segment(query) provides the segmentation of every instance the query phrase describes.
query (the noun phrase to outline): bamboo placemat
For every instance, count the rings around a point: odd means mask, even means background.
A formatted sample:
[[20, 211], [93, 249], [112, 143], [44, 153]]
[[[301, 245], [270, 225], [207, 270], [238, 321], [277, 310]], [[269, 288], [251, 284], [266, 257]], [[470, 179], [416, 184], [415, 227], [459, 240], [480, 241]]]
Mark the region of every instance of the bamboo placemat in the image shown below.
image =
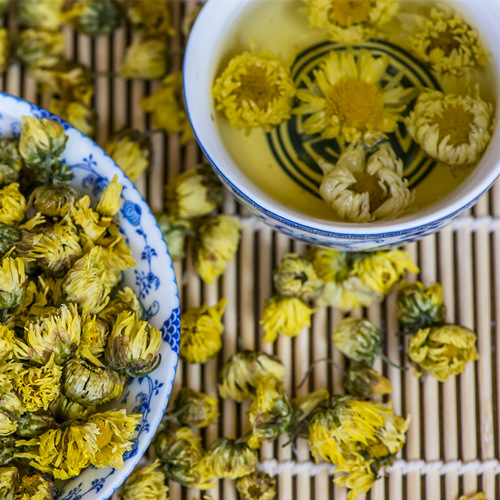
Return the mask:
[[[465, 325], [478, 333], [479, 362], [467, 364], [465, 373], [441, 383], [432, 378], [416, 379], [410, 370], [403, 372], [386, 365], [375, 366], [389, 378], [394, 388], [392, 399], [395, 413], [412, 416], [406, 444], [397, 460], [366, 496], [370, 499], [457, 500], [459, 495], [484, 491], [488, 500], [500, 498], [500, 465], [498, 460], [500, 417], [498, 412], [500, 353], [497, 349], [500, 339], [500, 185], [498, 181], [470, 212], [437, 234], [405, 246], [422, 270], [418, 279], [428, 284], [436, 280], [443, 285], [448, 321]], [[207, 303], [214, 306], [222, 296], [228, 301], [224, 316], [225, 334], [222, 350], [217, 358], [203, 365], [179, 364], [173, 395], [184, 385], [217, 397], [218, 372], [224, 361], [241, 346], [278, 355], [286, 366], [285, 388], [292, 398], [323, 387], [337, 393], [342, 393], [341, 378], [335, 368], [322, 364], [316, 366], [307, 384], [297, 391], [296, 387], [313, 360], [329, 356], [342, 366], [344, 359], [332, 346], [329, 334], [341, 315], [337, 310], [322, 309], [313, 316], [312, 326], [293, 339], [281, 337], [273, 344], [265, 344], [259, 321], [261, 308], [272, 291], [272, 270], [287, 251], [303, 252], [306, 245], [276, 232], [254, 219], [228, 195], [223, 211], [241, 216], [243, 225], [240, 249], [222, 278], [210, 287], [199, 280], [189, 258], [175, 264], [182, 309]], [[98, 113], [97, 142], [103, 146], [111, 133], [125, 125], [142, 130], [149, 129], [149, 119], [139, 107], [139, 100], [159, 87], [157, 81], [126, 81], [109, 73], [117, 72], [125, 48], [134, 36], [124, 24], [109, 36], [91, 39], [66, 27], [67, 44], [65, 56], [86, 64], [96, 72], [94, 103]], [[295, 448], [283, 447], [284, 437], [275, 443], [264, 443], [261, 450], [261, 467], [278, 477], [278, 500], [346, 500], [347, 490], [333, 484], [329, 464], [312, 464], [307, 443], [299, 439]], [[164, 185], [170, 177], [203, 160], [202, 155], [194, 141], [181, 148], [177, 135], [154, 134], [152, 138], [154, 155], [151, 170], [136, 184], [155, 212], [163, 209]], [[385, 327], [387, 332], [386, 356], [407, 366], [404, 341], [396, 335], [395, 296], [393, 292], [385, 302], [354, 313]], [[219, 436], [236, 437], [243, 434], [248, 405], [225, 400], [220, 407], [221, 414], [217, 422], [201, 432], [206, 446]], [[47, 107], [48, 97], [37, 94], [35, 84], [23, 68], [13, 64], [0, 80], [0, 89]], [[184, 38], [180, 29], [182, 18], [196, 7], [196, 0], [171, 1], [173, 24], [177, 32], [171, 40], [171, 72], [181, 69]], [[214, 500], [232, 500], [237, 498], [233, 481], [222, 480], [210, 493]], [[170, 499], [189, 500], [203, 497], [202, 493], [170, 483]], [[7, 15], [7, 24], [12, 33], [17, 30], [14, 17]], [[151, 461], [152, 453], [140, 462]]]

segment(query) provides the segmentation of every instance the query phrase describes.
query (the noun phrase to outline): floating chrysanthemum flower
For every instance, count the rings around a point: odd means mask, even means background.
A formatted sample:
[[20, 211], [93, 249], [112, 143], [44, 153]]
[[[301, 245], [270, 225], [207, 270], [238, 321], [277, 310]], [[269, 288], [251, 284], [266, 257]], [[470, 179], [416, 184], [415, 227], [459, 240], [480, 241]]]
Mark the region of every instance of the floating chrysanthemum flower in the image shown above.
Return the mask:
[[43, 30], [33, 29], [26, 29], [19, 32], [15, 41], [15, 54], [21, 61], [29, 66], [50, 66], [56, 63], [63, 52], [65, 45], [65, 39], [64, 34], [60, 31], [51, 32]]
[[219, 395], [223, 398], [229, 397], [235, 401], [240, 402], [244, 399], [254, 399], [257, 384], [260, 378], [266, 378], [271, 376], [277, 380], [282, 381], [285, 376], [285, 367], [279, 359], [262, 352], [247, 350], [243, 350], [232, 355], [224, 364], [221, 371], [221, 382], [219, 385]]
[[247, 416], [251, 432], [247, 442], [250, 447], [255, 448], [259, 448], [263, 440], [271, 440], [276, 439], [279, 435], [288, 430], [293, 414], [290, 402], [283, 388], [283, 383], [272, 376], [260, 379], [257, 384], [255, 397], [252, 401], [249, 411], [247, 412]]
[[392, 393], [393, 389], [389, 380], [377, 372], [372, 368], [363, 364], [354, 363], [350, 365], [343, 377], [342, 384], [347, 393], [353, 396], [369, 399], [375, 396], [388, 394]]
[[352, 52], [340, 51], [332, 51], [329, 55], [314, 72], [314, 80], [305, 79], [306, 88], [298, 89], [297, 96], [303, 103], [293, 112], [300, 115], [308, 115], [303, 124], [305, 132], [309, 134], [320, 134], [327, 139], [336, 138], [351, 142], [363, 140], [370, 144], [396, 129], [408, 101], [413, 93], [413, 89], [404, 89], [390, 81], [384, 88], [380, 83], [385, 74], [389, 63], [385, 56], [375, 57], [365, 50], [361, 50], [356, 56]]
[[168, 488], [165, 484], [165, 475], [160, 469], [161, 463], [157, 458], [153, 463], [147, 466], [136, 468], [126, 480], [124, 484], [122, 498], [124, 500], [168, 500]]
[[57, 490], [52, 479], [48, 478], [46, 475], [35, 472], [29, 472], [20, 476], [16, 488], [15, 500], [52, 500], [56, 498]]
[[115, 0], [81, 0], [72, 4], [70, 9], [64, 13], [64, 17], [65, 21], [69, 21], [76, 30], [92, 37], [109, 34], [116, 28], [120, 21], [122, 13], [120, 4]]
[[65, 363], [63, 373], [62, 388], [65, 395], [73, 401], [85, 406], [92, 406], [107, 402], [120, 396], [122, 392], [126, 379], [113, 369], [106, 367], [102, 368], [94, 366], [82, 360], [72, 359]]
[[162, 81], [158, 89], [150, 95], [140, 101], [141, 110], [152, 114], [151, 121], [154, 126], [170, 134], [176, 132], [180, 132], [180, 143], [184, 144], [194, 137], [186, 111], [184, 101], [182, 87], [182, 72], [178, 71], [167, 75]]
[[278, 266], [273, 273], [273, 279], [276, 289], [280, 295], [290, 297], [308, 298], [315, 293], [321, 284], [321, 282], [316, 274], [313, 264], [306, 258], [293, 253], [289, 253], [283, 258]]
[[19, 152], [17, 140], [8, 139], [0, 139], [0, 185], [15, 183], [19, 179], [19, 175], [23, 164], [22, 158]]
[[63, 217], [70, 211], [70, 207], [77, 199], [79, 197], [78, 192], [75, 188], [67, 184], [54, 184], [50, 185], [44, 185], [34, 188], [29, 197], [29, 206], [32, 206], [41, 214], [51, 217]]
[[263, 127], [267, 130], [290, 118], [293, 98], [295, 94], [295, 87], [288, 67], [277, 57], [270, 52], [266, 51], [259, 53], [245, 52], [232, 58], [220, 76], [216, 79], [212, 92], [217, 110], [222, 111], [232, 126], [239, 130], [245, 129], [247, 131], [255, 127]]
[[127, 4], [127, 16], [134, 29], [147, 37], [156, 38], [165, 38], [173, 35], [174, 31], [171, 26], [171, 22], [168, 1], [166, 0], [130, 0]]
[[412, 20], [415, 24], [414, 30], [409, 26], [403, 26], [411, 32], [407, 41], [410, 48], [420, 60], [427, 64], [436, 72], [460, 76], [477, 67], [487, 65], [490, 54], [481, 41], [478, 31], [465, 22], [460, 14], [454, 12], [447, 6], [440, 4], [438, 8], [431, 8], [428, 18], [422, 15], [413, 15]]
[[136, 180], [148, 169], [151, 159], [152, 147], [151, 140], [149, 136], [139, 131], [128, 128], [123, 128], [117, 132], [111, 137], [106, 146], [106, 152], [111, 156], [124, 172], [132, 181]]
[[408, 181], [403, 178], [403, 163], [401, 159], [397, 158], [389, 143], [382, 143], [376, 151], [367, 156], [365, 149], [361, 144], [349, 147], [339, 158], [335, 165], [319, 159], [319, 164], [324, 174], [319, 191], [324, 201], [340, 218], [353, 222], [370, 222], [377, 219], [395, 218], [403, 212], [411, 203], [413, 199], [413, 193], [408, 187]]
[[380, 27], [392, 20], [398, 12], [399, 6], [398, 0], [305, 0], [307, 4], [307, 14], [311, 25], [325, 29], [328, 33], [330, 39], [334, 41], [351, 44], [361, 42], [375, 36]]
[[236, 488], [242, 500], [273, 500], [276, 496], [276, 479], [263, 472], [256, 472], [240, 478], [236, 482]]
[[405, 120], [408, 131], [413, 138], [429, 156], [444, 163], [454, 166], [466, 165], [477, 161], [491, 139], [493, 106], [481, 99], [479, 95], [475, 96], [448, 94], [436, 90], [424, 92], [420, 95], [413, 110]]
[[210, 397], [206, 394], [192, 390], [184, 386], [179, 392], [174, 403], [174, 408], [179, 411], [178, 418], [179, 422], [183, 425], [202, 428], [206, 427], [214, 422], [218, 415], [218, 399]]
[[0, 189], [0, 223], [4, 224], [11, 225], [21, 222], [25, 218], [27, 207], [26, 199], [20, 191], [18, 183], [11, 183]]
[[52, 98], [48, 108], [51, 112], [62, 118], [86, 135], [92, 136], [94, 133], [97, 116], [95, 110], [89, 104], [76, 101], [68, 101], [56, 98]]
[[0, 309], [10, 309], [19, 306], [23, 301], [25, 297], [27, 282], [28, 284], [28, 278], [25, 272], [25, 263], [24, 259], [20, 258], [4, 257], [1, 262], [0, 269]]
[[421, 329], [410, 338], [408, 355], [415, 366], [414, 375], [419, 376], [425, 371], [440, 381], [444, 381], [451, 375], [455, 375], [463, 372], [466, 363], [479, 359], [476, 344], [476, 334], [469, 329], [456, 325], [447, 324]]
[[120, 75], [124, 78], [129, 79], [133, 78], [150, 79], [160, 78], [164, 76], [167, 70], [168, 45], [164, 40], [156, 39], [137, 39], [126, 48], [123, 60], [120, 67]]
[[299, 298], [293, 297], [284, 297], [277, 295], [273, 295], [266, 303], [262, 311], [262, 318], [261, 323], [265, 332], [264, 342], [274, 342], [279, 334], [291, 337], [297, 336], [304, 327], [310, 327], [311, 323], [311, 317], [315, 310], [307, 305], [304, 301]]
[[64, 3], [64, 0], [19, 0], [17, 7], [18, 22], [31, 28], [36, 28], [53, 32], [58, 30], [63, 20], [62, 12]]
[[223, 298], [213, 307], [202, 306], [197, 308], [190, 308], [182, 315], [180, 351], [181, 356], [189, 362], [194, 363], [203, 363], [213, 358], [222, 347], [222, 343], [221, 336], [224, 330], [224, 326], [221, 320], [227, 301]]
[[5, 467], [1, 466], [0, 469], [0, 498], [3, 500], [13, 500], [17, 482], [18, 478], [18, 469], [15, 467]]
[[192, 222], [188, 220], [175, 218], [166, 213], [156, 213], [155, 216], [156, 220], [165, 240], [171, 259], [174, 261], [182, 259], [185, 255], [186, 243], [186, 239], [189, 235], [193, 235], [195, 234], [192, 228]]
[[102, 360], [98, 359], [103, 356], [107, 341], [109, 332], [108, 327], [105, 321], [94, 316], [88, 315], [84, 315], [82, 319], [82, 327], [80, 343], [75, 353], [76, 356], [84, 359], [92, 363], [97, 366], [103, 366]]

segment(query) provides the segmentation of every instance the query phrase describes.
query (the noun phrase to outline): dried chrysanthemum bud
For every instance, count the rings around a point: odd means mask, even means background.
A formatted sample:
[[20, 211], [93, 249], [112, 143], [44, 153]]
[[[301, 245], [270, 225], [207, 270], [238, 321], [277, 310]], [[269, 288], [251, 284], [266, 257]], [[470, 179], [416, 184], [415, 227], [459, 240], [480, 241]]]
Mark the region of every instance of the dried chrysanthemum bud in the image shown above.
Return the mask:
[[86, 103], [75, 101], [71, 101], [55, 98], [53, 97], [50, 102], [48, 108], [51, 112], [63, 119], [72, 125], [86, 135], [91, 136], [94, 134], [95, 127], [96, 125], [97, 115], [93, 107]]
[[197, 436], [187, 427], [182, 427], [174, 429], [172, 428], [158, 434], [155, 441], [155, 448], [156, 454], [162, 463], [165, 474], [168, 478], [181, 484], [187, 486], [202, 489], [211, 488], [214, 484], [210, 482], [213, 476], [206, 475], [206, 471], [200, 467], [200, 462], [205, 454], [201, 444], [201, 438]]
[[218, 415], [218, 399], [210, 397], [203, 393], [195, 391], [184, 386], [179, 392], [174, 403], [174, 408], [179, 411], [178, 418], [179, 422], [183, 425], [202, 428], [206, 427], [214, 422]]
[[167, 71], [168, 45], [164, 40], [156, 39], [136, 39], [125, 49], [125, 53], [120, 68], [120, 75], [124, 78], [129, 79], [133, 78], [150, 79], [161, 78]]
[[308, 436], [308, 418], [319, 405], [330, 397], [329, 392], [325, 389], [319, 389], [321, 390], [314, 391], [302, 397], [295, 398], [291, 401], [293, 412], [292, 420], [289, 426], [288, 432], [292, 438], [298, 437], [307, 438]]
[[9, 184], [18, 180], [23, 163], [21, 156], [19, 152], [17, 140], [4, 139], [0, 139], [0, 185]]
[[76, 30], [92, 37], [109, 34], [116, 28], [120, 21], [122, 14], [122, 10], [120, 4], [115, 0], [80, 0], [73, 3], [70, 9], [65, 12], [65, 20], [69, 21]]
[[139, 131], [128, 128], [123, 128], [114, 134], [107, 143], [105, 150], [132, 181], [137, 180], [150, 166], [152, 150], [151, 138], [146, 134]]
[[62, 389], [65, 395], [73, 401], [85, 406], [97, 405], [119, 397], [123, 389], [126, 378], [110, 368], [100, 368], [89, 364], [82, 360], [72, 359], [66, 362], [63, 369]]
[[285, 376], [285, 368], [280, 360], [263, 352], [247, 350], [243, 350], [232, 355], [224, 364], [221, 370], [221, 382], [219, 385], [219, 394], [223, 399], [228, 397], [240, 403], [243, 399], [253, 399], [256, 392], [256, 387], [259, 379], [271, 376], [278, 380], [283, 380]]
[[287, 431], [292, 419], [292, 409], [288, 398], [283, 389], [283, 383], [270, 376], [270, 377], [259, 380], [256, 389], [256, 394], [248, 411], [247, 416], [251, 429], [251, 434], [248, 439], [248, 445], [253, 448], [259, 448], [263, 440], [271, 440], [275, 439], [284, 432]]
[[311, 317], [315, 310], [307, 305], [302, 299], [294, 297], [285, 297], [278, 295], [274, 295], [266, 302], [262, 311], [262, 318], [261, 323], [265, 332], [264, 342], [274, 342], [279, 334], [291, 337], [298, 335], [302, 329], [311, 325]]
[[49, 429], [57, 427], [57, 424], [51, 413], [39, 411], [34, 413], [26, 412], [22, 416], [17, 418], [18, 426], [16, 432], [20, 437], [27, 438], [35, 437], [41, 435]]
[[187, 236], [196, 234], [192, 230], [192, 225], [190, 221], [181, 219], [176, 219], [165, 213], [158, 213], [154, 215], [165, 240], [170, 256], [173, 261], [179, 260], [183, 258], [185, 254], [186, 240], [185, 242]]
[[459, 500], [487, 500], [486, 496], [484, 493], [480, 492], [477, 493], [471, 496], [464, 496], [466, 495], [460, 496]]
[[428, 287], [419, 282], [415, 283], [401, 283], [398, 289], [397, 300], [396, 304], [397, 308], [397, 314], [399, 322], [406, 328], [413, 331], [441, 323], [445, 320], [446, 308], [443, 302], [442, 286], [437, 282]]
[[13, 500], [16, 488], [18, 477], [18, 469], [15, 467], [6, 467], [2, 466], [0, 469], [0, 499], [5, 500]]
[[130, 376], [135, 377], [145, 376], [157, 368], [161, 360], [161, 355], [157, 353], [162, 341], [161, 332], [157, 329], [151, 326], [145, 321], [140, 321], [133, 312], [122, 312], [117, 317], [108, 339], [105, 351], [105, 357], [107, 364], [112, 368], [124, 372]]
[[35, 187], [31, 193], [29, 199], [29, 205], [33, 207], [39, 212], [47, 216], [54, 217], [63, 217], [69, 212], [71, 204], [73, 204], [79, 197], [78, 191], [73, 187], [67, 184], [49, 184]]
[[19, 189], [19, 183], [11, 183], [0, 189], [0, 223], [10, 225], [14, 225], [20, 222], [25, 218], [27, 207], [27, 203], [25, 198]]
[[221, 204], [223, 197], [223, 190], [222, 185], [209, 165], [204, 164], [200, 164], [170, 179], [166, 189], [166, 204], [167, 212], [173, 217], [181, 219], [189, 219], [199, 217], [210, 214]]
[[18, 20], [21, 25], [25, 25], [31, 28], [36, 28], [54, 32], [57, 31], [62, 23], [62, 11], [64, 3], [64, 0], [19, 0], [17, 3], [17, 10]]
[[8, 326], [4, 324], [0, 324], [0, 362], [10, 358], [11, 356], [14, 344], [14, 338], [15, 334], [13, 330], [11, 330]]
[[415, 366], [414, 375], [419, 376], [425, 371], [441, 381], [445, 380], [451, 375], [455, 375], [463, 372], [466, 363], [479, 359], [476, 344], [476, 334], [467, 328], [451, 324], [421, 329], [410, 338], [408, 355]]
[[197, 308], [190, 308], [182, 315], [181, 332], [180, 353], [183, 358], [189, 362], [194, 363], [204, 363], [215, 356], [222, 346], [221, 336], [224, 330], [224, 326], [221, 320], [227, 301], [223, 297], [216, 306], [210, 307], [204, 306]]
[[375, 358], [380, 353], [380, 349], [382, 342], [382, 333], [380, 329], [370, 321], [366, 319], [344, 318], [337, 325], [334, 329], [332, 335], [332, 339], [336, 347], [346, 356], [350, 359], [370, 366], [373, 365]]
[[166, 0], [129, 0], [127, 3], [127, 16], [134, 29], [147, 37], [156, 38], [165, 38], [174, 34], [171, 24], [168, 1]]
[[20, 258], [4, 257], [2, 260], [0, 267], [0, 309], [10, 309], [19, 306], [24, 300], [28, 278], [25, 272], [24, 259]]
[[274, 284], [278, 293], [283, 296], [292, 297], [307, 298], [314, 294], [321, 284], [321, 282], [316, 274], [313, 264], [309, 260], [294, 253], [289, 253], [283, 258], [278, 266], [273, 273]]
[[57, 400], [49, 408], [51, 413], [58, 423], [69, 422], [75, 420], [87, 420], [92, 414], [96, 413], [97, 406], [92, 405], [88, 406], [84, 406], [68, 398], [63, 394], [61, 393]]
[[347, 393], [353, 396], [369, 399], [377, 395], [383, 395], [392, 393], [393, 388], [389, 380], [370, 367], [363, 364], [357, 364], [355, 363], [350, 366], [344, 375], [342, 382], [342, 384]]
[[212, 473], [214, 477], [228, 479], [237, 479], [254, 472], [258, 461], [257, 452], [251, 448], [245, 442], [239, 443], [232, 439], [222, 437], [213, 442], [203, 460], [205, 467]]
[[52, 479], [38, 472], [29, 472], [29, 473], [21, 475], [16, 488], [16, 494], [15, 498], [21, 500], [35, 499], [38, 500], [52, 500], [56, 498], [57, 490]]
[[118, 316], [121, 312], [129, 311], [134, 313], [140, 321], [144, 315], [144, 310], [137, 296], [130, 287], [124, 287], [118, 291], [114, 299], [112, 299], [104, 309], [98, 313], [98, 318], [106, 322], [109, 328], [111, 329], [115, 323]]
[[240, 478], [236, 480], [236, 488], [242, 500], [273, 500], [276, 496], [276, 479], [263, 472], [256, 472]]
[[59, 161], [64, 151], [68, 139], [61, 124], [55, 121], [46, 119], [38, 119], [27, 116], [22, 118], [24, 123], [19, 140], [19, 151], [21, 155], [28, 167], [43, 167], [53, 165]]
[[82, 318], [82, 330], [80, 343], [75, 353], [77, 357], [80, 357], [92, 363], [97, 366], [103, 366], [103, 364], [99, 358], [103, 355], [107, 342], [109, 331], [106, 322], [94, 316], [86, 315]]
[[153, 463], [148, 466], [136, 468], [126, 480], [123, 487], [122, 500], [168, 500], [168, 488], [165, 484], [165, 474], [160, 470], [161, 464], [157, 458]]
[[53, 32], [37, 29], [26, 29], [19, 32], [15, 41], [15, 54], [21, 61], [29, 66], [50, 66], [56, 63], [63, 52], [65, 47], [65, 39], [64, 34], [60, 31], [53, 31]]
[[168, 74], [161, 82], [159, 88], [150, 95], [141, 100], [140, 105], [143, 111], [152, 114], [151, 121], [153, 125], [169, 134], [177, 132], [180, 133], [180, 140], [181, 144], [185, 144], [194, 137], [194, 135], [186, 112], [182, 88], [182, 71]]

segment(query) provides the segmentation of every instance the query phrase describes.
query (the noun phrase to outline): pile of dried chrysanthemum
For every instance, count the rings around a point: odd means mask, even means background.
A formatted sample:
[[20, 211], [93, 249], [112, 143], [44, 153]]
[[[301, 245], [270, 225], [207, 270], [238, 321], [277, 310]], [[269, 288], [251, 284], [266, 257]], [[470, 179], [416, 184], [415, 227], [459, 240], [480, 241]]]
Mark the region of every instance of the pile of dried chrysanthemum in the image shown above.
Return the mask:
[[132, 448], [134, 431], [142, 415], [127, 415], [125, 410], [98, 411], [98, 405], [119, 397], [128, 378], [146, 375], [158, 367], [161, 332], [142, 319], [144, 310], [134, 292], [128, 287], [119, 289], [123, 270], [136, 265], [124, 236], [120, 231], [117, 214], [121, 204], [121, 185], [114, 179], [104, 191], [96, 205], [70, 185], [72, 172], [61, 160], [67, 139], [62, 126], [54, 121], [25, 117], [20, 139], [0, 139], [0, 309], [0, 434], [3, 438], [0, 453], [0, 498], [52, 498], [55, 494], [54, 479], [71, 479], [88, 466], [122, 468], [124, 453]]

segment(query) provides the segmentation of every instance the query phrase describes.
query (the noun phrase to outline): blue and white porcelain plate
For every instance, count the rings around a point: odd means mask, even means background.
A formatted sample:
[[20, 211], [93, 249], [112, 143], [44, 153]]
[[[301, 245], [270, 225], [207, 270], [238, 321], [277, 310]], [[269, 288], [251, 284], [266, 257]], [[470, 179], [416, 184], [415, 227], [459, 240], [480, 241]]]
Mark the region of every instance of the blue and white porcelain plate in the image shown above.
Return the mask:
[[133, 184], [107, 154], [89, 138], [67, 123], [45, 110], [24, 100], [0, 92], [0, 136], [19, 136], [23, 115], [56, 120], [62, 124], [68, 137], [67, 147], [62, 160], [71, 167], [74, 174], [73, 185], [81, 192], [96, 200], [116, 174], [123, 187], [123, 201], [120, 212], [120, 224], [137, 264], [135, 269], [124, 271], [123, 284], [132, 288], [140, 299], [150, 323], [162, 332], [163, 342], [160, 348], [162, 359], [158, 369], [146, 377], [134, 379], [126, 386], [120, 399], [104, 405], [103, 409], [124, 408], [129, 413], [142, 414], [142, 419], [136, 431], [133, 448], [125, 455], [125, 469], [115, 470], [110, 467], [102, 469], [89, 467], [77, 477], [67, 482], [59, 493], [57, 500], [93, 500], [109, 498], [131, 472], [148, 447], [161, 420], [170, 396], [178, 362], [180, 331], [180, 316], [178, 291], [172, 262], [165, 242], [156, 221], [147, 204]]

